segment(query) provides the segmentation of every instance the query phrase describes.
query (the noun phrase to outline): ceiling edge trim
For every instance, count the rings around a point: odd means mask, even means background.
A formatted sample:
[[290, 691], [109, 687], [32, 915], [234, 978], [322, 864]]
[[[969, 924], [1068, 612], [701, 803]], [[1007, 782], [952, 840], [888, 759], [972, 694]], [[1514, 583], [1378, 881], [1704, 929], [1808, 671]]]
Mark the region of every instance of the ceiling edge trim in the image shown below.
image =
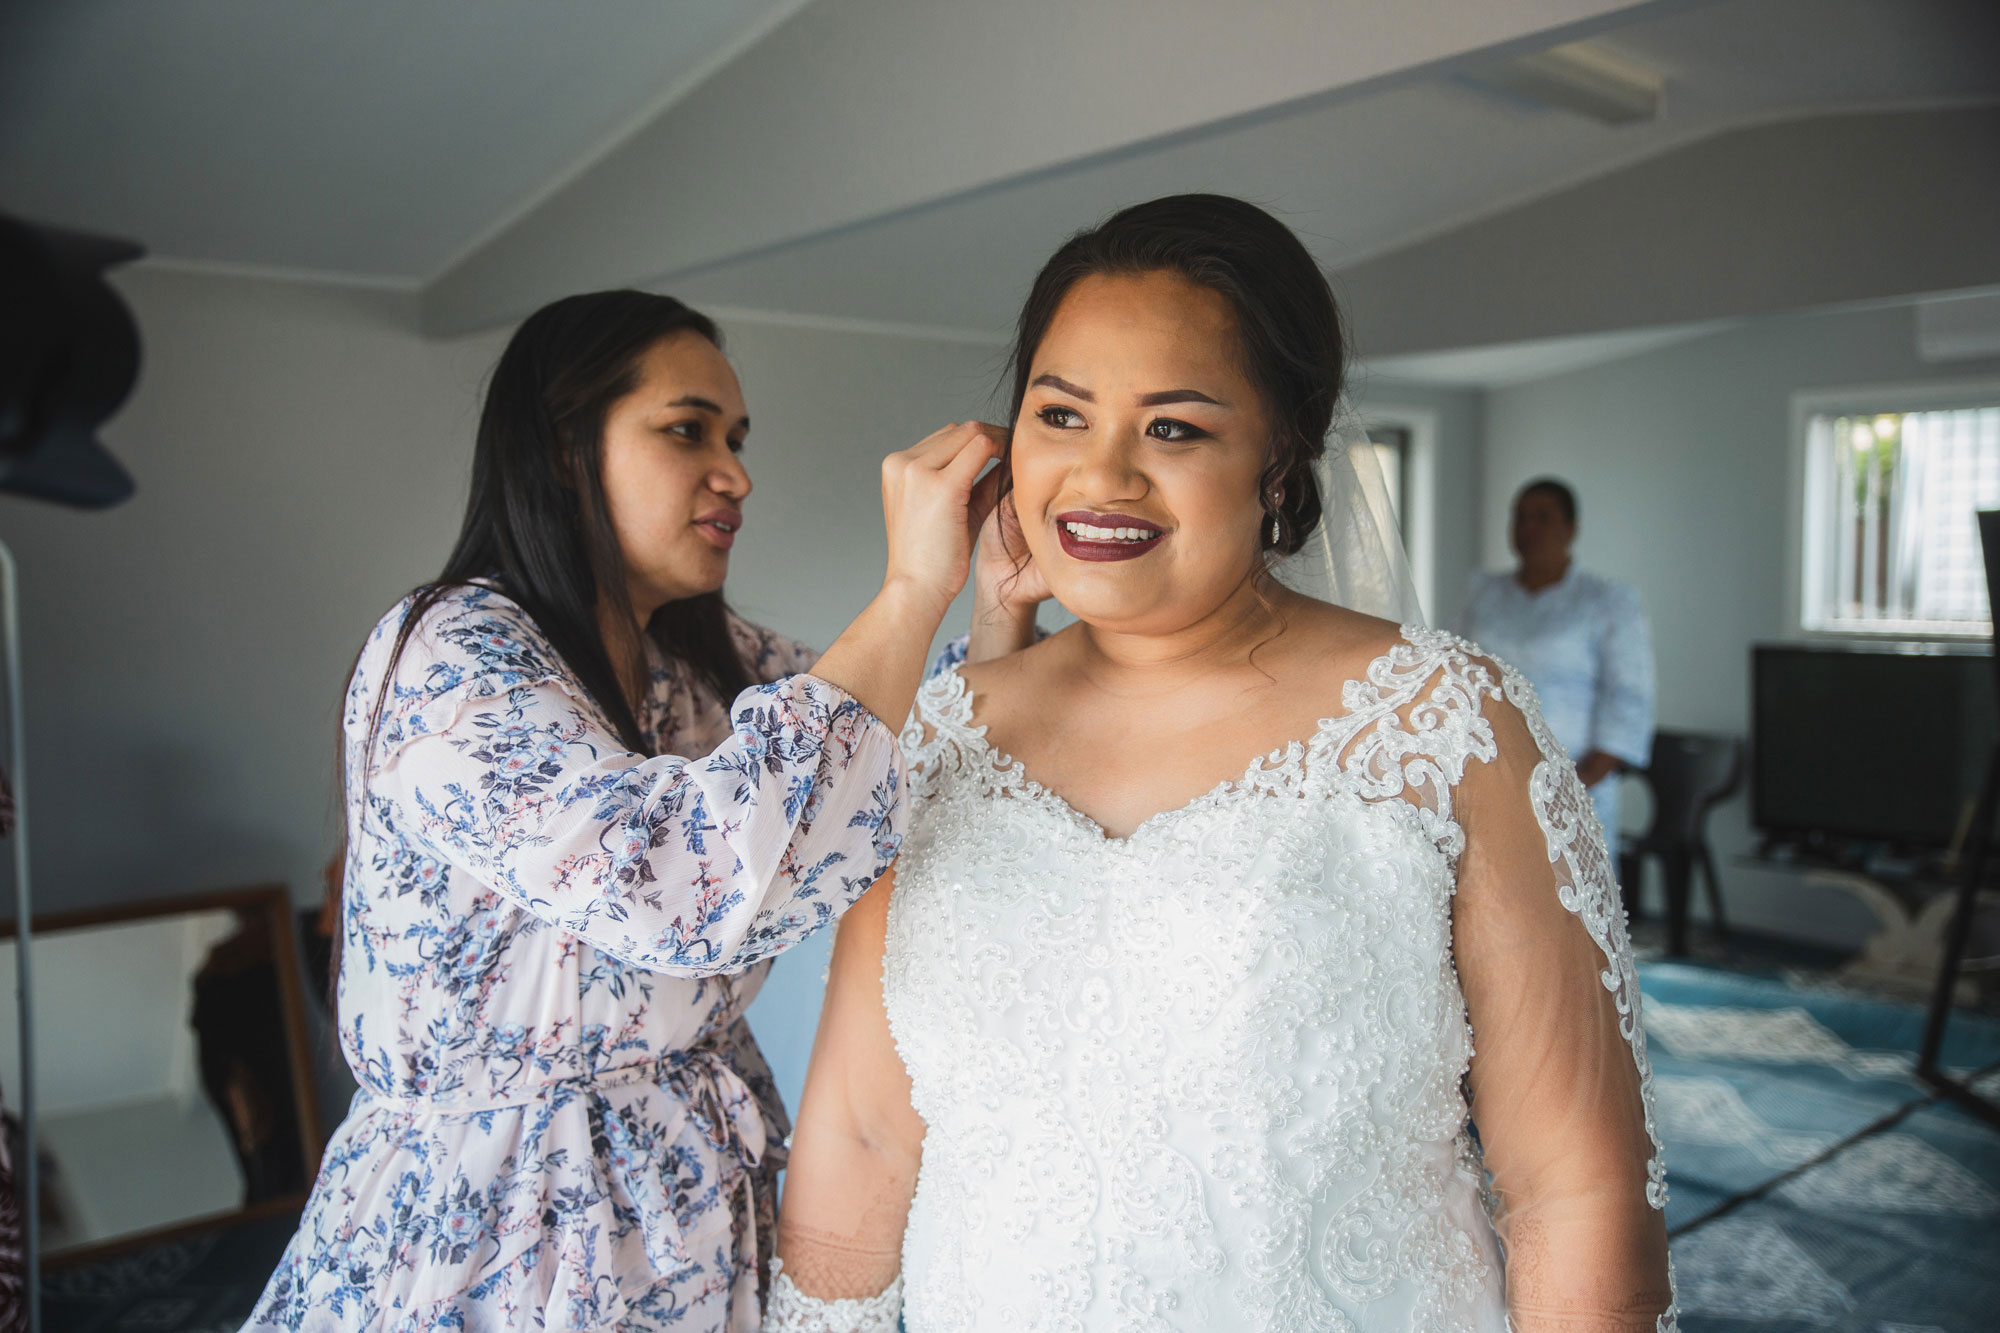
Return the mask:
[[769, 325], [802, 330], [854, 334], [910, 340], [1003, 348], [1011, 341], [1006, 333], [960, 327], [744, 307], [696, 302], [697, 308], [726, 327], [733, 322]]
[[367, 274], [243, 262], [200, 259], [148, 253], [133, 263], [132, 268], [203, 277], [243, 279], [372, 291], [414, 296], [421, 292], [422, 284], [418, 279], [394, 275]]

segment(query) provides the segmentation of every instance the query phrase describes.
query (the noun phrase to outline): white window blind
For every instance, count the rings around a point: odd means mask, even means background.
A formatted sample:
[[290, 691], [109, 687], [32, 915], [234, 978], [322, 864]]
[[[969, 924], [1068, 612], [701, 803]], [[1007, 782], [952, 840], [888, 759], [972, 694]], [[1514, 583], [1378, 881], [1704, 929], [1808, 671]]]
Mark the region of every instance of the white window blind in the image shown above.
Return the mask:
[[1819, 412], [1808, 417], [1806, 436], [1808, 478], [1802, 619], [1806, 629], [1925, 636], [1980, 635], [1991, 633], [1991, 617], [1975, 511], [2000, 507], [2000, 403], [1989, 405], [1900, 412]]

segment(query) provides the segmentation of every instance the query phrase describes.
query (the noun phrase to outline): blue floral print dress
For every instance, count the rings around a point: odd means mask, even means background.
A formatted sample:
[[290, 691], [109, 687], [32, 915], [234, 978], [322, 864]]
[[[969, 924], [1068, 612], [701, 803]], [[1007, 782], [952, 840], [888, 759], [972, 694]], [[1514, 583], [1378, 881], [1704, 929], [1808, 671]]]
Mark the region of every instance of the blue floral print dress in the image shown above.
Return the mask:
[[378, 623], [350, 680], [344, 721], [349, 798], [339, 1010], [343, 1051], [362, 1088], [329, 1145], [302, 1221], [248, 1327], [261, 1330], [756, 1329], [787, 1121], [743, 1016], [774, 955], [834, 920], [890, 863], [899, 841], [901, 768], [895, 733], [838, 688], [805, 673], [809, 651], [739, 621], [732, 628], [758, 685], [728, 707], [658, 653], [640, 724], [659, 756], [631, 754], [522, 609], [490, 587], [449, 592], [414, 632], [394, 672], [372, 751], [365, 740], [405, 602]]

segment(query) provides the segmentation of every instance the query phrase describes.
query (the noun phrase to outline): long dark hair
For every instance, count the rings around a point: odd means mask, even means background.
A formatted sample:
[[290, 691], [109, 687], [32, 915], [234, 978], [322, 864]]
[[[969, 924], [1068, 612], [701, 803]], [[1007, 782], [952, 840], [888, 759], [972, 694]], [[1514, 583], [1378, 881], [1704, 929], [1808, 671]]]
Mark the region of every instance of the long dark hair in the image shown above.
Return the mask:
[[[630, 616], [624, 565], [601, 481], [602, 432], [609, 407], [636, 387], [639, 358], [665, 338], [690, 331], [721, 347], [720, 332], [711, 319], [672, 298], [628, 289], [571, 296], [542, 307], [521, 324], [502, 353], [489, 382], [476, 437], [470, 493], [457, 542], [438, 577], [415, 591], [382, 678], [388, 681], [415, 626], [446, 593], [477, 580], [489, 581], [523, 608], [631, 751], [647, 749], [596, 616], [601, 599]], [[654, 613], [644, 631], [663, 652], [684, 663], [725, 702], [753, 683], [735, 648], [723, 595], [717, 592], [667, 603]]]
[[[628, 289], [565, 297], [536, 311], [517, 328], [491, 374], [477, 430], [470, 490], [459, 536], [439, 575], [413, 591], [385, 666], [362, 749], [364, 772], [398, 661], [424, 615], [452, 590], [484, 580], [523, 608], [629, 750], [651, 753], [596, 617], [601, 596], [630, 618], [628, 583], [601, 480], [602, 434], [609, 407], [636, 387], [640, 359], [661, 340], [689, 331], [720, 347], [721, 336], [713, 320], [672, 298]], [[724, 596], [717, 592], [668, 603], [654, 612], [644, 632], [666, 655], [683, 663], [725, 703], [754, 683], [735, 646]], [[328, 989], [336, 988], [344, 923], [336, 923]], [[344, 835], [357, 793], [347, 790], [345, 758], [340, 765]]]
[[[1259, 489], [1265, 508], [1279, 520], [1278, 556], [1296, 553], [1321, 522], [1322, 501], [1313, 472], [1346, 380], [1349, 351], [1341, 315], [1324, 273], [1291, 230], [1263, 209], [1239, 199], [1215, 194], [1182, 194], [1140, 203], [1071, 238], [1049, 259], [1035, 279], [1018, 320], [1009, 365], [1012, 380], [1009, 422], [1017, 422], [1034, 356], [1066, 294], [1084, 277], [1171, 272], [1225, 297], [1234, 312], [1243, 361], [1270, 420], [1274, 436]], [[1011, 487], [1011, 468], [1003, 474], [1002, 489]], [[1274, 492], [1283, 496], [1274, 510], [1269, 501]]]

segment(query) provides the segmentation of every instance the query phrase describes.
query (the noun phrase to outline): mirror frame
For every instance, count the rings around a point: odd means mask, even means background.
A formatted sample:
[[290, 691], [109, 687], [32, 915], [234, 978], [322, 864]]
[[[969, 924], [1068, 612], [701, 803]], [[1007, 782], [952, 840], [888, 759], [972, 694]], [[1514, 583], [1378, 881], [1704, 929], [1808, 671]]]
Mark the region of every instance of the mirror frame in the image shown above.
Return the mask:
[[[233, 1209], [184, 1219], [40, 1257], [40, 1269], [47, 1270], [105, 1258], [210, 1229], [303, 1209], [325, 1146], [301, 974], [294, 909], [289, 892], [282, 884], [267, 884], [229, 890], [127, 902], [32, 917], [31, 949], [45, 936], [73, 930], [217, 910], [262, 915], [272, 938], [284, 1027], [288, 1038], [293, 1092], [308, 1178], [300, 1190]], [[11, 919], [0, 921], [0, 942], [15, 940], [17, 923]]]

